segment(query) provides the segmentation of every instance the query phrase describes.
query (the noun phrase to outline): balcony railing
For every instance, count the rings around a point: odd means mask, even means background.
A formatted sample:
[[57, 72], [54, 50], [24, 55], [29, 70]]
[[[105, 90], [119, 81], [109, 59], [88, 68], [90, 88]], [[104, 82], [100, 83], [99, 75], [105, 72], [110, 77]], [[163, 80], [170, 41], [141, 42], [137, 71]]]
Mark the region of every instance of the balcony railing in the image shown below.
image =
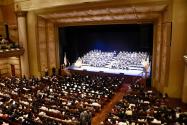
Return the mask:
[[0, 58], [14, 57], [18, 57], [24, 54], [24, 48], [22, 47], [18, 47], [20, 48], [14, 48], [4, 49], [0, 49]]

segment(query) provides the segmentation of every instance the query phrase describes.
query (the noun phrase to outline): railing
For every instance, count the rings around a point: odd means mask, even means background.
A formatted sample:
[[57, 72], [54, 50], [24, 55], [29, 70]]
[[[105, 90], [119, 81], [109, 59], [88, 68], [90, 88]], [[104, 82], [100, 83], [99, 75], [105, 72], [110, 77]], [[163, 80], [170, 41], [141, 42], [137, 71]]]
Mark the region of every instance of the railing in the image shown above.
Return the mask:
[[22, 48], [16, 48], [4, 49], [0, 49], [0, 58], [14, 57], [18, 57], [24, 54], [24, 48], [20, 47]]

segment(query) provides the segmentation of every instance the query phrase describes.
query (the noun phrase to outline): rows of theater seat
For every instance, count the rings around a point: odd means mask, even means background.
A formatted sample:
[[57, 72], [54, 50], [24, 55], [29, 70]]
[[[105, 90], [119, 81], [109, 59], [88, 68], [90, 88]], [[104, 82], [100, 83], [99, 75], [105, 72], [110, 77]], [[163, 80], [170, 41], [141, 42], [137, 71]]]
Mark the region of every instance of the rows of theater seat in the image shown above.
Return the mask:
[[87, 65], [95, 67], [105, 67], [115, 69], [124, 69], [137, 68], [142, 69], [143, 67], [143, 61], [149, 61], [149, 57], [148, 53], [144, 52], [134, 52], [120, 51], [118, 54], [116, 51], [112, 52], [103, 52], [100, 50], [92, 50], [86, 54], [81, 58], [83, 63], [83, 65]]
[[15, 124], [25, 123], [26, 124], [79, 124], [80, 114], [85, 108], [91, 112], [93, 116], [100, 111], [103, 106], [111, 99], [115, 92], [119, 87], [122, 84], [123, 78], [100, 76], [94, 75], [96, 76], [80, 75], [76, 74], [71, 77], [63, 77], [59, 76], [47, 77], [43, 77], [42, 79], [32, 78], [28, 79], [24, 78], [14, 78], [16, 77], [8, 78], [4, 78], [0, 79], [0, 115], [0, 122], [2, 120], [8, 123]]
[[187, 123], [187, 115], [184, 111], [183, 113], [180, 107], [174, 107], [169, 104], [169, 100], [167, 94], [162, 94], [158, 92], [148, 89], [144, 88], [146, 87], [139, 83], [138, 83], [131, 85], [131, 90], [114, 106], [112, 110], [107, 116], [104, 122], [103, 121], [104, 125], [119, 125], [138, 124], [140, 125], [147, 124], [164, 125], [162, 124], [169, 125], [178, 124], [182, 125]]

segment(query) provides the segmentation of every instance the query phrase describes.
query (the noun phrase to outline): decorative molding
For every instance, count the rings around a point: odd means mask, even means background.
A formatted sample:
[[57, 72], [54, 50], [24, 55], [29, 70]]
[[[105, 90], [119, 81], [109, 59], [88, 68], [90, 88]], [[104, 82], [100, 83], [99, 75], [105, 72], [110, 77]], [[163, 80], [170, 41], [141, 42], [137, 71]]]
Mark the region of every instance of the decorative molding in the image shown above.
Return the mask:
[[71, 18], [57, 19], [53, 20], [55, 19], [51, 20], [54, 22], [67, 24], [66, 23], [86, 22], [95, 22], [99, 21], [97, 22], [104, 21], [122, 21], [135, 20], [139, 21], [144, 20], [153, 20], [159, 17], [161, 15], [157, 13], [151, 14], [151, 13], [149, 14], [139, 14], [133, 15], [135, 14], [130, 14], [114, 15], [109, 15], [91, 16], [85, 17]]
[[27, 13], [27, 11], [16, 11], [16, 16], [19, 17], [26, 17]]
[[64, 12], [58, 12], [46, 14], [42, 14], [39, 16], [43, 16], [42, 17], [50, 19], [55, 18], [55, 19], [58, 18], [65, 18], [78, 17], [82, 17], [93, 16], [102, 15], [121, 14], [128, 14], [145, 13], [152, 13], [159, 12], [163, 11], [166, 7], [166, 5], [161, 5], [163, 6], [159, 5], [160, 6], [156, 5], [155, 6], [151, 5], [153, 6], [132, 6], [134, 7], [130, 6], [120, 7], [112, 8], [92, 9], [76, 11]]
[[81, 23], [88, 22], [113, 21], [122, 21], [127, 20], [125, 21], [131, 20], [135, 20], [139, 21], [144, 20], [148, 20], [152, 21], [156, 19], [161, 16], [163, 11], [166, 9], [167, 5], [165, 4], [162, 4], [158, 5], [140, 5], [128, 6], [130, 5], [114, 7], [98, 8], [93, 8], [82, 10], [75, 10], [54, 12], [52, 13], [41, 14], [37, 15], [39, 16], [58, 24]]

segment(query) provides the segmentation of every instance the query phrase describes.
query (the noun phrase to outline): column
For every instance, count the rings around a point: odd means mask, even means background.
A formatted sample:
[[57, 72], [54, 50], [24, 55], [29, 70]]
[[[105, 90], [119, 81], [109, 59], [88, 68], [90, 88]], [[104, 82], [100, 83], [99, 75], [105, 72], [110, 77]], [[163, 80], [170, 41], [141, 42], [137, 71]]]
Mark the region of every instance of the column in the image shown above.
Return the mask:
[[182, 95], [182, 102], [187, 103], [187, 55], [184, 56], [185, 65], [184, 78], [183, 86]]
[[34, 76], [39, 77], [41, 76], [40, 67], [40, 61], [39, 48], [39, 44], [38, 40], [39, 40], [38, 36], [38, 32], [37, 25], [38, 27], [37, 17], [36, 13], [33, 11], [29, 11], [27, 14], [27, 24], [28, 40], [28, 46], [29, 54], [28, 52], [30, 62], [29, 61], [29, 66], [30, 76]]
[[20, 11], [16, 12], [17, 15], [18, 27], [19, 43], [25, 50], [24, 54], [20, 57], [21, 61], [21, 75], [25, 75], [27, 78], [29, 75], [29, 63], [28, 58], [29, 60], [28, 55], [28, 48], [27, 41], [28, 43], [27, 38], [27, 33], [26, 20], [26, 16], [27, 12], [25, 11]]

